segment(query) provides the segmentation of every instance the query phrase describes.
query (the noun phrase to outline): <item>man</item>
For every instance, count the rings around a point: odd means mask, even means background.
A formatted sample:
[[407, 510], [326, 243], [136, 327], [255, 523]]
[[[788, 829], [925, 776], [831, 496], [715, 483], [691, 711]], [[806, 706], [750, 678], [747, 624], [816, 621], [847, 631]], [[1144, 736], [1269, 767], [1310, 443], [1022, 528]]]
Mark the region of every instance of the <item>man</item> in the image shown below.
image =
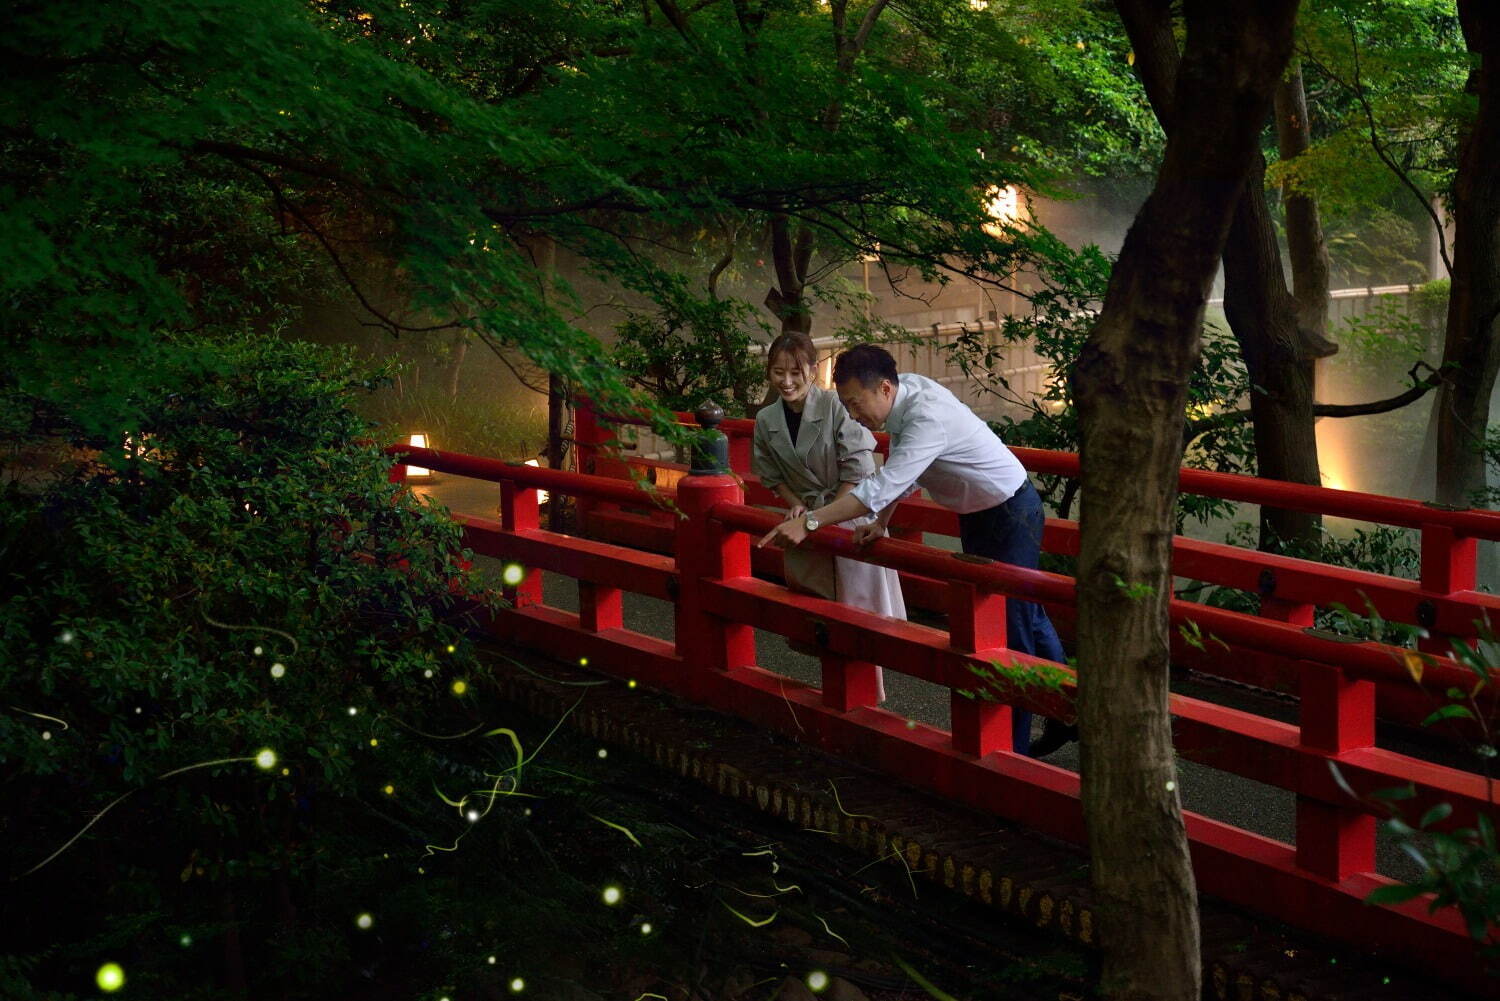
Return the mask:
[[[877, 346], [861, 345], [840, 354], [835, 363], [832, 381], [851, 417], [872, 431], [888, 430], [892, 444], [884, 467], [839, 498], [773, 529], [758, 544], [797, 545], [818, 528], [877, 511], [877, 519], [854, 530], [855, 543], [863, 544], [884, 535], [898, 501], [925, 486], [935, 501], [959, 513], [962, 551], [1029, 568], [1038, 567], [1043, 517], [1041, 501], [1019, 461], [980, 418], [943, 386], [921, 375], [899, 374], [893, 356]], [[1010, 648], [1060, 662], [1067, 660], [1056, 632], [1044, 610], [1036, 603], [1006, 598], [1007, 642]], [[1013, 749], [1040, 758], [1076, 737], [1076, 728], [1048, 718], [1043, 734], [1034, 746], [1030, 740], [1031, 713], [1015, 712], [1013, 719]]]

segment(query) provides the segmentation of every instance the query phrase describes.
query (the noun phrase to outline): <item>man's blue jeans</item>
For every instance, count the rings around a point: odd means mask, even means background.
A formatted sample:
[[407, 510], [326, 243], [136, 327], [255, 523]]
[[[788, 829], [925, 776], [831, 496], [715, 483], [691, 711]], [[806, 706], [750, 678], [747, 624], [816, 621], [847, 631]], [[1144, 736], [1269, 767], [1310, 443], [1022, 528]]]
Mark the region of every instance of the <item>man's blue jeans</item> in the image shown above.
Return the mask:
[[[1028, 479], [1013, 497], [999, 505], [959, 516], [962, 551], [1018, 566], [1034, 569], [1038, 567], [1044, 516], [1041, 499]], [[1007, 647], [1065, 664], [1066, 657], [1056, 631], [1045, 611], [1037, 603], [1006, 597]], [[1015, 711], [1013, 715], [1013, 749], [1020, 754], [1028, 754], [1030, 747], [1031, 712]]]

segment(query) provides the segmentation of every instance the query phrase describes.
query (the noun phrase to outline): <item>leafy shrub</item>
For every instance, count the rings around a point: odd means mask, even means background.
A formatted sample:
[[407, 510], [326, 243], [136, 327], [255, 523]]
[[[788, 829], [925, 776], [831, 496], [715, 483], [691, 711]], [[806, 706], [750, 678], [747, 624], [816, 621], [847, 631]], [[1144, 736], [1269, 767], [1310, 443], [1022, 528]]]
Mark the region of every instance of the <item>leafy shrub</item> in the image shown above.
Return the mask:
[[[467, 579], [456, 525], [386, 481], [388, 464], [351, 407], [379, 379], [342, 354], [264, 338], [222, 343], [179, 339], [163, 346], [149, 380], [123, 408], [138, 421], [128, 449], [113, 441], [38, 487], [0, 490], [0, 567], [5, 575], [0, 620], [0, 796], [11, 889], [0, 909], [14, 955], [0, 970], [0, 994], [28, 998], [44, 985], [83, 992], [79, 957], [134, 955], [133, 984], [147, 990], [196, 967], [206, 997], [213, 981], [317, 981], [335, 969], [344, 944], [296, 934], [298, 913], [339, 907], [337, 890], [370, 866], [353, 839], [389, 793], [429, 786], [431, 762], [414, 733], [440, 731], [455, 708], [454, 682], [472, 683], [476, 670], [453, 591]], [[221, 940], [222, 968], [198, 951], [150, 949], [165, 936]], [[299, 965], [276, 950], [313, 950], [321, 961]]]
[[[1330, 565], [1415, 580], [1420, 570], [1419, 540], [1413, 530], [1388, 526], [1376, 526], [1370, 529], [1356, 529], [1347, 537], [1336, 536], [1323, 528], [1315, 542], [1272, 539], [1269, 552]], [[1420, 631], [1418, 627], [1388, 621], [1371, 610], [1367, 614], [1338, 605], [1317, 608], [1314, 625], [1326, 631], [1403, 646], [1410, 645]], [[1255, 614], [1259, 611], [1259, 597], [1253, 593], [1225, 587], [1190, 588], [1192, 595], [1204, 590], [1205, 604]], [[1251, 549], [1257, 548], [1258, 528], [1248, 523], [1235, 523], [1225, 543]]]
[[[1500, 961], [1500, 844], [1496, 835], [1497, 806], [1494, 761], [1500, 755], [1489, 710], [1478, 698], [1494, 681], [1495, 665], [1500, 658], [1500, 638], [1483, 625], [1475, 643], [1453, 641], [1451, 657], [1476, 677], [1471, 687], [1448, 687], [1438, 708], [1423, 721], [1423, 726], [1440, 727], [1447, 721], [1464, 721], [1471, 729], [1464, 733], [1486, 785], [1487, 805], [1479, 810], [1474, 826], [1444, 829], [1439, 825], [1454, 813], [1451, 803], [1432, 804], [1418, 819], [1409, 815], [1403, 805], [1417, 795], [1412, 785], [1379, 790], [1370, 796], [1389, 816], [1382, 825], [1421, 869], [1417, 878], [1375, 889], [1366, 900], [1370, 903], [1399, 904], [1427, 894], [1429, 914], [1450, 906], [1457, 910], [1476, 949], [1492, 964]], [[1425, 665], [1433, 660], [1428, 654], [1408, 654], [1406, 666], [1420, 686]], [[1358, 798], [1336, 767], [1332, 766], [1335, 778], [1347, 794]]]
[[[945, 350], [949, 361], [990, 391], [1028, 411], [1022, 419], [1005, 416], [991, 425], [1009, 445], [1077, 452], [1081, 435], [1069, 375], [1097, 319], [1097, 307], [1107, 287], [1111, 261], [1096, 246], [1074, 251], [1060, 245], [1051, 249], [1041, 288], [1031, 294], [1031, 313], [1003, 317], [1000, 343], [990, 343], [982, 331], [963, 331]], [[1250, 387], [1237, 344], [1225, 330], [1209, 324], [1204, 329], [1199, 366], [1191, 374], [1187, 388], [1188, 442], [1183, 465], [1221, 472], [1254, 473], [1254, 455], [1249, 421], [1224, 416], [1238, 410]], [[1049, 367], [1043, 391], [1039, 396], [1016, 394], [1002, 375], [1008, 345], [1028, 342]], [[1204, 522], [1232, 513], [1234, 503], [1185, 493], [1179, 495], [1177, 513], [1178, 531], [1189, 518]], [[1038, 490], [1058, 517], [1070, 517], [1078, 488], [1078, 480], [1039, 474]]]

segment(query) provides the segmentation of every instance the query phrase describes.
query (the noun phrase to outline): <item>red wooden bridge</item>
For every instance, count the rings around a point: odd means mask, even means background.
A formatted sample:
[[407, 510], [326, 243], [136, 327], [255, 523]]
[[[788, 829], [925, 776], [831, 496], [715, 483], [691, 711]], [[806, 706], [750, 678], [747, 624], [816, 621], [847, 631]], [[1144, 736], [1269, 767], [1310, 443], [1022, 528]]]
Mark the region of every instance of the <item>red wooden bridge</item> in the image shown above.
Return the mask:
[[[576, 423], [578, 473], [418, 448], [393, 449], [415, 465], [499, 484], [501, 520], [460, 516], [468, 548], [525, 568], [492, 626], [498, 637], [668, 691], [842, 755], [913, 785], [1068, 841], [1085, 841], [1077, 773], [1009, 752], [1011, 707], [1071, 717], [1073, 670], [1004, 648], [1002, 603], [1010, 596], [1042, 602], [1066, 638], [1076, 617], [1072, 578], [965, 558], [920, 544], [923, 533], [957, 536], [957, 516], [928, 501], [904, 501], [892, 522], [893, 536], [857, 552], [845, 530], [820, 531], [807, 545], [899, 570], [909, 604], [945, 615], [946, 629], [901, 621], [787, 590], [765, 577], [779, 576], [779, 552], [752, 549], [752, 541], [778, 523], [781, 515], [755, 506], [780, 504], [748, 471], [751, 421], [724, 421], [734, 475], [683, 476], [682, 466], [625, 459], [611, 446], [613, 432], [585, 408]], [[1453, 809], [1434, 829], [1474, 828], [1479, 815], [1495, 816], [1494, 788], [1484, 777], [1375, 746], [1376, 717], [1415, 725], [1446, 701], [1442, 692], [1475, 688], [1474, 671], [1444, 654], [1454, 638], [1470, 642], [1500, 615], [1500, 597], [1475, 590], [1476, 540], [1500, 540], [1500, 512], [1444, 509], [1408, 500], [1184, 469], [1179, 483], [1184, 492], [1416, 529], [1421, 537], [1421, 576], [1414, 581], [1178, 537], [1173, 544], [1176, 576], [1259, 594], [1259, 616], [1174, 599], [1174, 661], [1211, 675], [1297, 696], [1297, 724], [1177, 694], [1171, 700], [1179, 756], [1295, 795], [1295, 844], [1284, 843], [1204, 815], [1185, 813], [1198, 884], [1202, 892], [1361, 949], [1377, 949], [1470, 990], [1490, 987], [1459, 915], [1450, 908], [1430, 914], [1426, 898], [1395, 906], [1368, 906], [1366, 896], [1392, 881], [1375, 871], [1376, 826], [1388, 801], [1370, 794], [1408, 785], [1415, 794], [1401, 805], [1410, 818], [1444, 802]], [[1336, 603], [1428, 629], [1419, 671], [1411, 651], [1375, 642], [1352, 642], [1312, 628], [1314, 610]], [[875, 663], [950, 689], [951, 733], [875, 707]], [[758, 628], [820, 651], [822, 686], [809, 686], [757, 666], [754, 637]], [[675, 643], [624, 628], [621, 596], [630, 591], [675, 605]], [[575, 497], [586, 538], [546, 531], [539, 521], [538, 491]], [[1077, 477], [1077, 455], [1016, 448], [1031, 472]], [[542, 602], [544, 572], [577, 580], [577, 613]], [[1049, 518], [1042, 546], [1047, 553], [1077, 554], [1078, 523]], [[1011, 679], [995, 663], [1046, 670], [1063, 679], [1060, 691]], [[1498, 715], [1492, 689], [1484, 713]]]

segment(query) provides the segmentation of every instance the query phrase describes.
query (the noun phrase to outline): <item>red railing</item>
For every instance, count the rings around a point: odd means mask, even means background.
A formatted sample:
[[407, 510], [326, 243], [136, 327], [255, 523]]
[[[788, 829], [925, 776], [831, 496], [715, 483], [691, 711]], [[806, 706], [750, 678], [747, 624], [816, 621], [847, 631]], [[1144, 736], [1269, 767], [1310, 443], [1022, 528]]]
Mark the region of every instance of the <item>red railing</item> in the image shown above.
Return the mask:
[[[1500, 540], [1500, 512], [1448, 509], [1411, 500], [1183, 468], [1178, 486], [1183, 492], [1232, 501], [1261, 504], [1414, 529], [1420, 532], [1420, 580], [1349, 569], [1179, 536], [1174, 539], [1173, 572], [1181, 578], [1257, 594], [1261, 618], [1311, 628], [1318, 607], [1342, 606], [1359, 615], [1372, 610], [1389, 622], [1419, 626], [1429, 634], [1418, 642], [1423, 652], [1447, 654], [1455, 640], [1470, 642], [1492, 622], [1500, 627], [1500, 596], [1475, 590], [1477, 540]], [[1245, 658], [1226, 658], [1177, 634], [1173, 642], [1173, 661], [1215, 676], [1290, 695], [1299, 691], [1300, 671], [1295, 662], [1271, 653]], [[629, 418], [607, 418], [607, 425], [584, 404], [579, 408], [575, 435], [579, 470], [624, 476], [629, 466], [674, 483], [684, 468], [670, 463], [624, 457], [612, 444], [614, 436], [607, 426], [642, 423]], [[662, 552], [671, 552], [670, 517], [631, 515], [614, 504], [583, 504], [581, 508], [591, 533]], [[1415, 727], [1433, 711], [1435, 695], [1401, 681], [1376, 686], [1379, 717]], [[924, 533], [957, 536], [956, 515], [928, 501], [903, 502], [892, 522], [892, 536], [920, 542]], [[753, 420], [725, 420], [719, 427], [728, 436], [731, 468], [743, 480], [749, 503], [781, 506], [781, 500], [760, 485], [749, 469]], [[1078, 455], [1015, 447], [1017, 456], [1031, 473], [1078, 477]], [[1042, 548], [1053, 554], [1077, 555], [1079, 540], [1077, 521], [1048, 518]], [[944, 598], [941, 583], [909, 574], [902, 579], [909, 604], [940, 613]], [[1070, 604], [1052, 603], [1048, 608], [1065, 639], [1071, 638], [1074, 617]], [[779, 576], [779, 553], [756, 553], [756, 571]], [[1483, 693], [1491, 716], [1500, 713], [1500, 690]], [[888, 452], [888, 435], [876, 434], [878, 452]], [[692, 427], [694, 417], [678, 413], [679, 422]], [[1473, 728], [1459, 724], [1453, 730], [1472, 733]]]
[[[856, 555], [933, 584], [928, 593], [948, 615], [942, 631], [799, 594], [752, 576], [751, 539], [779, 521], [777, 514], [745, 505], [741, 482], [734, 476], [689, 476], [656, 496], [620, 479], [515, 465], [423, 449], [393, 449], [434, 470], [498, 482], [501, 490], [501, 521], [462, 516], [466, 544], [481, 554], [521, 564], [525, 577], [506, 592], [513, 606], [497, 614], [490, 627], [502, 638], [667, 690], [849, 757], [914, 785], [1076, 843], [1084, 840], [1077, 774], [1009, 751], [1011, 707], [1065, 715], [1075, 687], [1070, 669], [1005, 649], [1003, 603], [1009, 596], [1039, 600], [1056, 610], [1074, 606], [1071, 578], [999, 564], [980, 565], [909, 541], [882, 539]], [[1194, 623], [1230, 657], [1273, 656], [1296, 667], [1301, 719], [1294, 725], [1178, 695], [1171, 698], [1176, 746], [1180, 756], [1296, 794], [1296, 843], [1289, 845], [1200, 814], [1185, 814], [1199, 885], [1205, 892], [1366, 949], [1380, 950], [1470, 989], [1482, 984], [1482, 971], [1462, 923], [1451, 909], [1429, 916], [1425, 899], [1390, 908], [1364, 905], [1368, 893], [1391, 881], [1373, 872], [1377, 790], [1411, 784], [1413, 811], [1444, 801], [1454, 808], [1441, 829], [1470, 825], [1493, 808], [1485, 779], [1374, 747], [1375, 685], [1413, 687], [1398, 649], [1374, 643], [1336, 643], [1291, 624], [1175, 600], [1170, 613], [1178, 624]], [[537, 490], [574, 496], [583, 507], [615, 504], [644, 509], [669, 501], [674, 556], [542, 530], [538, 517]], [[876, 663], [950, 689], [951, 734], [873, 707]], [[821, 651], [822, 685], [817, 689], [757, 667], [753, 630], [774, 632]], [[676, 641], [665, 641], [623, 627], [624, 591], [673, 602]], [[541, 575], [548, 571], [578, 580], [579, 611], [575, 614], [542, 603]], [[1473, 678], [1452, 660], [1432, 658], [1423, 678], [1438, 689]], [[846, 556], [857, 554], [847, 531], [828, 530], [808, 544]], [[1053, 672], [1061, 690], [1025, 683], [1027, 667]], [[1355, 797], [1334, 778], [1336, 765]]]

